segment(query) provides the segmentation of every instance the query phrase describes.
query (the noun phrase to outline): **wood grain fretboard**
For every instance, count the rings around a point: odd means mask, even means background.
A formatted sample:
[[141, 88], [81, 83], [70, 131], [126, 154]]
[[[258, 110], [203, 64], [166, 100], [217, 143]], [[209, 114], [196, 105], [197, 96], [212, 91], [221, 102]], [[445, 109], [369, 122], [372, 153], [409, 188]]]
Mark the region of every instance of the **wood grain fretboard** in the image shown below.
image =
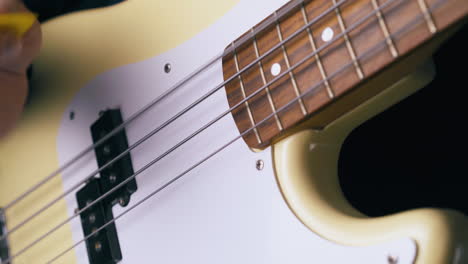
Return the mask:
[[[387, 67], [406, 57], [420, 46], [432, 39], [452, 25], [465, 19], [468, 12], [468, 3], [464, 0], [331, 0], [297, 1], [293, 0], [250, 30], [226, 48], [223, 64], [224, 77], [227, 82], [225, 87], [230, 107], [236, 107], [232, 112], [235, 122], [245, 141], [251, 148], [262, 149], [270, 145], [275, 138], [279, 138], [292, 128], [311, 118], [317, 119], [313, 126], [324, 127], [329, 123], [374, 95], [383, 89], [375, 89], [359, 93], [352, 93], [365, 81], [370, 79]], [[354, 100], [342, 100], [352, 95]], [[320, 116], [321, 113], [327, 113], [325, 118]]]

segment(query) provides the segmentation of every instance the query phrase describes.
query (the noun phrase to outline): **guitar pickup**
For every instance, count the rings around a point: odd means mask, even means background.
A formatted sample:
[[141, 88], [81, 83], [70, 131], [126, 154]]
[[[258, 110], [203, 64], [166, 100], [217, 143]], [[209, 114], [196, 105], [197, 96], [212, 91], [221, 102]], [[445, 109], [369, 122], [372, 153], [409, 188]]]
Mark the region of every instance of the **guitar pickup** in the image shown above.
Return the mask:
[[[135, 179], [132, 179], [102, 199], [99, 198], [104, 195], [118, 185], [125, 181], [134, 174], [130, 153], [122, 155], [128, 148], [128, 143], [126, 134], [124, 128], [106, 140], [94, 149], [98, 167], [101, 168], [117, 157], [121, 155], [118, 160], [101, 171], [99, 177], [94, 177], [81, 189], [76, 194], [79, 210], [84, 208], [99, 199], [101, 199], [87, 209], [80, 213], [81, 224], [83, 231], [85, 237], [92, 235], [86, 241], [86, 247], [90, 264], [115, 264], [122, 260], [122, 254], [115, 224], [111, 223], [97, 232], [96, 231], [114, 218], [112, 211], [112, 207], [118, 203], [124, 207], [129, 203], [131, 195], [137, 191], [137, 184]], [[91, 127], [91, 133], [94, 144], [103, 138], [115, 128], [124, 123], [119, 109], [105, 110], [96, 122]]]
[[7, 230], [6, 219], [5, 210], [2, 208], [0, 208], [0, 237], [4, 237], [4, 238], [0, 240], [0, 263], [3, 263], [1, 262], [10, 258], [10, 253], [8, 239], [7, 235], [8, 231]]

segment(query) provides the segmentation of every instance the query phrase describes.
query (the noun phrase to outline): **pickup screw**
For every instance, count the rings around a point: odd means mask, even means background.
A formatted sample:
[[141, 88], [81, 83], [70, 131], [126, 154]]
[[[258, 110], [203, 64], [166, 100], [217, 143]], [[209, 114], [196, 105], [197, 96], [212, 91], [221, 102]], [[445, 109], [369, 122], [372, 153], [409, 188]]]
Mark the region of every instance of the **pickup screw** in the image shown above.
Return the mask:
[[99, 234], [100, 233], [96, 230], [99, 230], [95, 227], [93, 227], [91, 231], [91, 232], [96, 238]]
[[115, 174], [113, 172], [111, 175], [110, 173], [109, 179], [111, 183], [115, 183], [117, 179]]
[[256, 165], [257, 170], [261, 171], [262, 169], [263, 171], [264, 165], [264, 161], [262, 160], [257, 160]]
[[166, 63], [168, 64], [165, 64], [164, 69], [165, 73], [170, 73], [172, 69], [172, 67], [170, 63]]
[[95, 248], [96, 252], [100, 252], [102, 248], [102, 245], [98, 240], [95, 244]]
[[96, 219], [96, 218], [95, 214], [90, 214], [89, 217], [89, 221], [91, 224], [95, 223]]
[[105, 155], [109, 155], [111, 150], [110, 147], [111, 146], [106, 145], [105, 147], [104, 145], [103, 151]]
[[388, 264], [398, 264], [399, 260], [398, 257], [391, 255], [390, 254], [387, 258]]

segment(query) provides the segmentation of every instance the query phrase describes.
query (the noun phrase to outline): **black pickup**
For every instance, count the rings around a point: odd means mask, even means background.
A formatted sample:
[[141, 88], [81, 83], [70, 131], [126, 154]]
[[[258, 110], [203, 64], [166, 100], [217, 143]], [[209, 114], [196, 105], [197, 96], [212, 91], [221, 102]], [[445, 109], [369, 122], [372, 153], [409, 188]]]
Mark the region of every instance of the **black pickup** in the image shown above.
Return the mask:
[[2, 208], [0, 208], [0, 238], [4, 237], [2, 238], [4, 239], [0, 239], [0, 263], [3, 263], [1, 262], [10, 258], [10, 252], [9, 248], [8, 237], [6, 237], [7, 232], [6, 219], [5, 210]]
[[[95, 177], [88, 181], [84, 187], [77, 192], [76, 196], [80, 210], [101, 197], [134, 174], [130, 153], [126, 153], [120, 159], [101, 171], [100, 175]], [[85, 237], [91, 234], [114, 218], [112, 211], [112, 207], [118, 203], [122, 206], [126, 206], [130, 200], [131, 194], [137, 191], [137, 185], [135, 179], [132, 179], [80, 214], [82, 227]], [[122, 254], [115, 225], [113, 222], [95, 234], [91, 235], [86, 241], [86, 245], [90, 264], [115, 264], [122, 260]], [[95, 149], [95, 153], [98, 166], [102, 167], [128, 149], [127, 137], [124, 128]], [[100, 117], [91, 127], [91, 131], [93, 142], [95, 143], [104, 137], [116, 127], [123, 123], [120, 111], [119, 109], [103, 111]]]

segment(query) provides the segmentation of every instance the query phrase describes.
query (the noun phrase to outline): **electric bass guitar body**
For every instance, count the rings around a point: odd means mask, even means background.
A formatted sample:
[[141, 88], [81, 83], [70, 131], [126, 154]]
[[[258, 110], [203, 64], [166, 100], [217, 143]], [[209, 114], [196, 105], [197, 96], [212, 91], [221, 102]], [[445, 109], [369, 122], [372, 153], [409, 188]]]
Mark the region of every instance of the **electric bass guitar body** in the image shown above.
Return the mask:
[[[238, 72], [249, 63], [242, 63], [242, 44], [230, 50], [243, 34], [272, 14], [284, 5], [301, 4], [291, 10], [301, 12], [310, 2], [276, 0], [176, 1], [132, 0], [112, 7], [70, 14], [43, 25], [44, 48], [35, 64], [30, 97], [21, 122], [0, 144], [0, 199], [6, 224], [1, 245], [3, 263], [354, 263], [467, 263], [468, 237], [466, 216], [455, 211], [438, 209], [419, 209], [376, 218], [366, 217], [350, 206], [340, 189], [337, 174], [337, 163], [342, 142], [355, 127], [426, 85], [436, 74], [427, 57], [448, 34], [442, 32], [435, 41], [425, 41], [421, 47], [385, 69], [388, 75], [352, 87], [366, 87], [368, 95], [358, 104], [353, 100], [328, 106], [340, 110], [327, 110], [324, 105], [319, 111], [338, 114], [323, 126], [312, 120], [321, 114], [307, 110], [309, 105], [293, 75], [287, 73], [297, 95], [297, 106], [304, 106], [306, 117], [288, 127], [277, 112], [282, 111], [268, 82], [294, 65], [287, 58], [277, 62], [260, 61], [252, 66], [261, 68], [265, 94], [270, 100], [266, 107], [272, 111], [263, 120], [275, 120], [281, 131], [269, 141], [261, 125], [262, 119], [256, 116], [255, 100], [248, 101], [249, 75], [228, 74], [229, 70]], [[338, 29], [324, 24], [318, 31], [316, 53], [320, 45], [336, 38], [352, 40], [352, 35], [340, 37]], [[119, 139], [113, 143], [99, 140], [128, 119], [123, 130], [118, 130]], [[234, 103], [227, 82], [230, 78], [236, 81], [242, 98]], [[230, 109], [243, 106], [247, 122], [253, 122], [249, 129], [242, 129], [241, 114]], [[336, 84], [319, 74], [323, 92]], [[453, 0], [462, 14], [466, 17], [466, 2]], [[377, 8], [372, 19], [376, 23], [382, 22]], [[255, 44], [257, 58], [263, 54], [261, 44]], [[423, 11], [422, 22], [427, 27], [428, 18]], [[107, 166], [123, 150], [122, 158]], [[321, 73], [327, 73], [326, 59], [322, 59], [324, 65]], [[387, 35], [384, 47], [392, 49]], [[41, 184], [42, 179], [55, 174], [46, 183]], [[371, 6], [385, 1], [366, 1]], [[334, 10], [330, 14], [336, 18], [341, 13]], [[98, 141], [98, 147], [83, 152]], [[314, 56], [318, 66], [320, 58]]]

